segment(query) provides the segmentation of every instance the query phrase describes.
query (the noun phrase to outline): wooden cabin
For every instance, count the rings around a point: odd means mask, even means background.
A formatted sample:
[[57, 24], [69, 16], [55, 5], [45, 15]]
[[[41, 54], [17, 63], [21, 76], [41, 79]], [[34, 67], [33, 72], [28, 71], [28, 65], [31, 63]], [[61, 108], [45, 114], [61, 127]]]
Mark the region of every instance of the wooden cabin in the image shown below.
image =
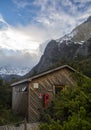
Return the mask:
[[73, 87], [75, 83], [75, 80], [74, 80], [72, 75], [77, 71], [71, 67], [67, 65], [64, 65], [59, 67], [45, 72], [30, 78], [22, 80], [18, 82], [12, 84], [12, 108], [13, 112], [20, 114], [25, 117], [27, 117], [28, 121], [33, 122], [39, 121], [40, 117], [41, 110], [47, 108], [50, 103], [55, 95], [57, 93], [61, 91], [67, 87], [65, 86], [69, 86]]

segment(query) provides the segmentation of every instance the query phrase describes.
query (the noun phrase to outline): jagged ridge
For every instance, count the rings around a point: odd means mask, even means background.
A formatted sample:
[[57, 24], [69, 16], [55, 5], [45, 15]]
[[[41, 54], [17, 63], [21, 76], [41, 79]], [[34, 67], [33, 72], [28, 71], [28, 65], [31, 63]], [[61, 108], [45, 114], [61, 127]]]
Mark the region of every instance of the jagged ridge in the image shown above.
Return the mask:
[[[75, 61], [77, 59], [79, 59], [79, 57], [83, 58], [83, 57], [85, 58], [91, 55], [91, 27], [90, 29], [91, 25], [91, 15], [85, 22], [75, 28], [70, 34], [66, 35], [63, 37], [56, 40], [51, 40], [48, 44], [38, 64], [26, 75], [24, 76], [27, 77], [40, 73], [49, 69], [56, 64], [60, 62], [60, 65], [64, 63], [68, 63], [68, 62]], [[66, 61], [66, 62], [62, 62], [65, 61]]]

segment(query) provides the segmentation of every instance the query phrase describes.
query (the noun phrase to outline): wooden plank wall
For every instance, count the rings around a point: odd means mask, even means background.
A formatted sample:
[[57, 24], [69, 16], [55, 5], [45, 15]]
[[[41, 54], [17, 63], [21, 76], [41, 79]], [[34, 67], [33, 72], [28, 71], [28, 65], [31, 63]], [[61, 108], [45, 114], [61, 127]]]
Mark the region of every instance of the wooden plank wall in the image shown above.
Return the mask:
[[[66, 68], [63, 69], [59, 70], [50, 74], [45, 75], [41, 77], [34, 79], [33, 79], [29, 85], [29, 89], [28, 92], [29, 90], [28, 99], [28, 120], [32, 122], [35, 122], [39, 120], [40, 118], [40, 113], [43, 108], [44, 110], [43, 105], [43, 96], [41, 99], [39, 96], [40, 94], [44, 95], [42, 94], [48, 93], [50, 96], [50, 103], [53, 98], [55, 93], [54, 89], [55, 90], [54, 86], [57, 85], [68, 85], [73, 86], [75, 81], [72, 78], [72, 74], [73, 72]], [[38, 83], [39, 87], [38, 88], [34, 88], [34, 83]]]
[[12, 88], [12, 109], [14, 113], [18, 113], [25, 117], [26, 115], [27, 117], [27, 112], [28, 102], [27, 101], [28, 97], [27, 93], [28, 94], [27, 92], [19, 92], [18, 93], [17, 88], [20, 88], [24, 86], [27, 86], [27, 84], [21, 84], [19, 85], [19, 84], [13, 87]]

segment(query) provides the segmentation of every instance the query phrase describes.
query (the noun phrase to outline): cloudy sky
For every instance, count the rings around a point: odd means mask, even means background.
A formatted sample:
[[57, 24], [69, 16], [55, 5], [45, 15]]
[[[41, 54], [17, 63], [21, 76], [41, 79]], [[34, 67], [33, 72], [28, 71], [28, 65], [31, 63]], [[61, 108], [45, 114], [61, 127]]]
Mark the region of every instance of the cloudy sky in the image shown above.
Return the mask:
[[41, 55], [42, 54], [48, 40], [52, 39], [56, 39], [61, 37], [65, 34], [68, 33], [75, 27], [87, 19], [88, 16], [91, 15], [91, 0], [1, 0], [0, 3], [0, 66], [4, 65], [23, 66], [29, 66], [30, 68], [34, 66], [38, 62]]

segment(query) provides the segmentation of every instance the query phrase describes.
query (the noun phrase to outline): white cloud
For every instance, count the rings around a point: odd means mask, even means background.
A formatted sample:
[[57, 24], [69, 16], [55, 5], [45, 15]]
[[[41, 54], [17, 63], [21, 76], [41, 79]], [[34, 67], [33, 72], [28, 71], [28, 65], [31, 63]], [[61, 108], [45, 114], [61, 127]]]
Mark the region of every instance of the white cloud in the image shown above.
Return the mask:
[[[0, 33], [0, 40], [3, 44], [4, 41], [4, 45], [0, 45], [3, 47], [7, 47], [5, 48], [12, 49], [10, 48], [17, 50], [23, 50], [25, 49], [30, 51], [30, 53], [33, 52], [38, 53], [36, 50], [39, 48], [40, 44], [45, 42], [46, 40], [51, 39], [56, 39], [64, 35], [65, 34], [70, 32], [73, 28], [79, 24], [84, 21], [91, 12], [90, 7], [85, 13], [84, 11], [82, 16], [82, 14], [78, 9], [77, 11], [77, 6], [72, 3], [71, 1], [67, 0], [62, 1], [58, 0], [35, 0], [32, 2], [29, 0], [13, 0], [13, 1], [17, 6], [18, 7], [23, 9], [23, 8], [32, 4], [33, 6], [38, 7], [36, 6], [40, 7], [40, 10], [36, 12], [36, 17], [33, 18], [33, 23], [26, 26], [24, 26], [20, 25], [16, 27], [11, 27], [10, 25], [8, 29], [1, 32]], [[65, 12], [65, 7], [69, 7], [69, 10]], [[82, 0], [81, 0], [80, 2], [86, 2]], [[5, 20], [1, 17], [4, 21], [5, 23]], [[78, 0], [75, 1], [78, 2]], [[29, 11], [29, 8], [28, 9]], [[6, 40], [7, 39], [9, 40]]]
[[31, 69], [36, 63], [37, 65], [38, 60], [38, 56], [36, 54], [32, 54], [31, 52], [31, 54], [27, 52], [25, 53], [20, 51], [16, 51], [4, 49], [0, 48], [0, 67], [3, 66], [12, 66], [17, 68], [18, 67], [22, 68], [23, 67], [29, 67]]
[[73, 0], [76, 2], [83, 3], [91, 2], [91, 0], [79, 0], [81, 1], [77, 0]]
[[[46, 36], [48, 34], [47, 38], [49, 39], [54, 38], [54, 39], [60, 37], [66, 33], [70, 32], [76, 25], [77, 24], [76, 22], [76, 18], [66, 13], [65, 12], [64, 10], [60, 8], [60, 10], [57, 9], [59, 8], [57, 8], [59, 0], [55, 1], [57, 0], [51, 1], [53, 0], [50, 0], [50, 5], [48, 5], [47, 0], [45, 0], [45, 2], [43, 1], [42, 3], [42, 0], [38, 0], [41, 1], [37, 3], [36, 1], [36, 6], [41, 6], [41, 8], [40, 12], [37, 13], [37, 17], [35, 18], [35, 22], [36, 20], [41, 26], [42, 24], [42, 27], [45, 31]], [[69, 2], [68, 5], [70, 5]]]
[[[53, 38], [60, 37], [66, 33], [70, 32], [73, 28], [82, 22], [87, 19], [86, 14], [88, 17], [91, 13], [91, 7], [86, 8], [86, 10], [82, 12], [78, 9], [78, 5], [74, 4], [71, 0], [62, 0], [64, 1], [56, 0], [38, 0], [34, 2], [37, 5], [35, 6], [40, 6], [41, 9], [40, 10], [37, 14], [37, 17], [35, 17], [35, 21], [36, 21], [43, 26], [44, 30], [45, 28], [49, 31], [46, 33], [50, 33], [49, 37], [50, 35], [51, 37], [49, 38]], [[80, 1], [76, 1], [77, 2], [81, 3], [80, 4], [80, 7], [83, 3], [87, 4], [86, 3], [90, 1], [91, 0], [84, 1], [86, 0], [82, 1], [84, 0]], [[74, 1], [75, 3], [75, 1], [75, 0]]]
[[[27, 29], [20, 29], [20, 27], [13, 27], [7, 24], [1, 15], [0, 20], [0, 21], [5, 23], [4, 26], [8, 25], [7, 26], [7, 28], [5, 28], [3, 27], [0, 31], [0, 47], [8, 49], [17, 50], [29, 50], [27, 51], [35, 53], [36, 51], [36, 49], [38, 49], [40, 42], [39, 40], [39, 43], [36, 39], [36, 37], [32, 36], [31, 35], [29, 32], [27, 34]], [[25, 28], [27, 28], [26, 26]]]
[[32, 40], [31, 36], [25, 35], [27, 34], [23, 34], [18, 28], [16, 29], [11, 27], [11, 29], [9, 26], [9, 28], [5, 30], [1, 30], [0, 33], [0, 46], [3, 48], [11, 49], [16, 50], [22, 50], [27, 49], [31, 51], [35, 51], [38, 47], [39, 46], [37, 42]]
[[[91, 0], [84, 1], [86, 0], [80, 0], [82, 1], [76, 0], [76, 1], [74, 0], [74, 3], [70, 0], [62, 0], [64, 1], [56, 0], [36, 0], [32, 1], [28, 0], [13, 0], [17, 5], [18, 7], [18, 4], [21, 5], [24, 4], [25, 6], [24, 7], [32, 5], [35, 7], [35, 17], [33, 17], [33, 20], [34, 24], [32, 24], [22, 29], [29, 31], [27, 32], [29, 33], [34, 37], [35, 34], [36, 40], [43, 42], [46, 40], [54, 38], [54, 39], [62, 36], [66, 33], [70, 32], [73, 28], [85, 20], [87, 17], [84, 16], [87, 14], [88, 14], [88, 10], [90, 15], [91, 11], [90, 7], [84, 12], [80, 12], [78, 9], [78, 6], [82, 6], [83, 3], [86, 3], [90, 1]], [[73, 4], [77, 2], [81, 3], [80, 4], [80, 5]], [[37, 11], [36, 12], [36, 7], [39, 7], [39, 10]], [[67, 9], [68, 7], [68, 10], [65, 10], [65, 8]], [[28, 10], [29, 12], [29, 7]], [[81, 14], [83, 13], [83, 15]], [[29, 30], [30, 28], [30, 32]], [[22, 4], [21, 3], [22, 1]], [[30, 9], [31, 11], [31, 8]], [[84, 17], [84, 20], [83, 18]]]
[[41, 11], [44, 11], [47, 5], [49, 0], [34, 0], [33, 4], [36, 6], [40, 6], [41, 7]]
[[[10, 26], [3, 18], [4, 17], [0, 16], [0, 20], [3, 24], [4, 21], [4, 25], [2, 29], [0, 29], [0, 66], [2, 66], [3, 64], [3, 66], [7, 65], [12, 66], [22, 66], [20, 67], [24, 66], [32, 68], [35, 64], [37, 64], [40, 57], [41, 53], [39, 49], [39, 47], [41, 43], [41, 42], [36, 39], [36, 37], [39, 32], [37, 31], [36, 35], [34, 35], [35, 33], [32, 34], [32, 30], [30, 29], [34, 29], [28, 26], [26, 27], [19, 26], [15, 27]], [[7, 28], [4, 28], [4, 26], [6, 26], [7, 24]]]
[[3, 19], [3, 18], [1, 14], [0, 15], [0, 22], [2, 22], [6, 24], [8, 23]]
[[[89, 6], [86, 10], [82, 12], [79, 10], [78, 9], [77, 5], [73, 4], [70, 0], [62, 0], [64, 1], [58, 0], [35, 0], [32, 2], [29, 0], [12, 0], [19, 9], [21, 8], [23, 11], [25, 8], [25, 7], [29, 6], [32, 4], [35, 8], [39, 6], [39, 10], [37, 12], [35, 9], [35, 14], [32, 20], [32, 21], [33, 22], [29, 21], [29, 24], [25, 26], [21, 25], [18, 25], [15, 27], [10, 26], [4, 19], [1, 14], [0, 17], [0, 21], [7, 25], [7, 28], [4, 28], [0, 30], [0, 48], [8, 50], [6, 55], [4, 56], [8, 58], [8, 62], [10, 58], [13, 60], [14, 58], [17, 62], [21, 61], [22, 64], [26, 62], [27, 63], [29, 58], [29, 64], [35, 64], [39, 59], [41, 55], [41, 48], [43, 49], [45, 48], [45, 44], [41, 44], [44, 43], [46, 40], [51, 39], [57, 39], [61, 37], [65, 34], [71, 32], [72, 29], [79, 24], [85, 20], [91, 13], [91, 7]], [[87, 2], [91, 1], [91, 0], [80, 0], [80, 3], [79, 1], [79, 0], [74, 1], [75, 3], [78, 2], [81, 4], [79, 6], [80, 8]], [[30, 15], [29, 9], [30, 10], [32, 9], [30, 8], [29, 7], [27, 12], [26, 10], [27, 14], [29, 11], [28, 18]], [[17, 52], [18, 49], [19, 53], [16, 54], [15, 51]], [[13, 57], [12, 59], [11, 55], [12, 53]], [[65, 8], [67, 9], [68, 7], [68, 10], [65, 10]], [[2, 53], [6, 53], [6, 51]], [[27, 54], [28, 52], [28, 56], [26, 56]], [[0, 61], [2, 61], [1, 58]], [[12, 63], [14, 62], [15, 64], [14, 60]], [[22, 18], [22, 13], [21, 16]], [[21, 60], [22, 58], [22, 62]], [[27, 58], [27, 62], [26, 60]]]
[[30, 6], [28, 5], [32, 2], [31, 1], [29, 2], [26, 0], [12, 0], [12, 1], [17, 7], [18, 8], [25, 8], [26, 6]]

